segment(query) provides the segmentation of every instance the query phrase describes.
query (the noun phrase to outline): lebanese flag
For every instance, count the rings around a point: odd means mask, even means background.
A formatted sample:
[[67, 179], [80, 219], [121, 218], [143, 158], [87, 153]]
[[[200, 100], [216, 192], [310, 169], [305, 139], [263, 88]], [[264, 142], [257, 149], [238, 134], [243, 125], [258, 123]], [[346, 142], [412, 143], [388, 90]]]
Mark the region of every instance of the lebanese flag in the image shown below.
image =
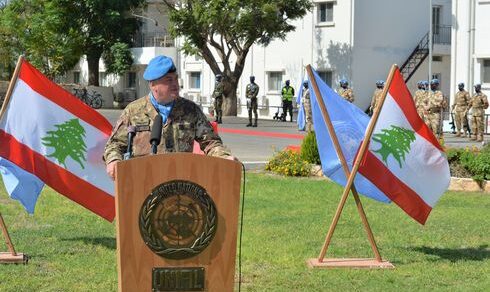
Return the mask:
[[415, 105], [401, 74], [397, 68], [391, 83], [387, 85], [389, 89], [370, 140], [369, 148], [366, 152], [358, 171], [374, 184], [389, 198], [419, 223], [425, 224], [430, 212], [441, 196], [448, 188], [450, 181], [450, 174], [449, 165], [444, 151], [431, 131], [417, 113]]
[[34, 175], [59, 193], [76, 202], [109, 221], [113, 221], [115, 214], [114, 183], [106, 173], [102, 156], [104, 148], [112, 129], [111, 124], [101, 115], [65, 90], [48, 79], [26, 61], [21, 59], [18, 77], [12, 81], [14, 85], [12, 94], [6, 97], [5, 103], [0, 114], [0, 157], [4, 158], [26, 171]]

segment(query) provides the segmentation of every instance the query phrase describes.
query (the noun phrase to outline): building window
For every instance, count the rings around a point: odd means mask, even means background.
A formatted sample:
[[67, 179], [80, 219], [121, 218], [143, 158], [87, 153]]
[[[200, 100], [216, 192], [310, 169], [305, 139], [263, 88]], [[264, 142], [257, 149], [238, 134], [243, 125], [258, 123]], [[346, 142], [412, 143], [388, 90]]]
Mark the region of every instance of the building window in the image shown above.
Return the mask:
[[434, 35], [438, 35], [440, 32], [441, 14], [441, 12], [442, 6], [433, 6], [432, 9], [432, 17], [433, 33]]
[[127, 85], [126, 83], [127, 88], [136, 88], [136, 72], [128, 72], [127, 75]]
[[280, 91], [282, 87], [282, 77], [283, 73], [279, 71], [280, 72], [268, 72], [268, 91]]
[[482, 83], [490, 83], [490, 59], [485, 59], [484, 61], [483, 59], [483, 63], [482, 70], [483, 70], [482, 75]]
[[323, 2], [317, 4], [317, 13], [318, 11], [317, 18], [317, 22], [321, 23], [328, 22], [333, 22], [333, 9], [334, 3], [332, 2]]
[[318, 73], [321, 79], [330, 87], [332, 87], [332, 71], [318, 71]]
[[80, 72], [78, 71], [74, 72], [73, 73], [73, 83], [78, 84], [80, 84]]
[[432, 59], [433, 62], [442, 62], [443, 60], [442, 56], [433, 56]]
[[201, 72], [190, 72], [189, 75], [189, 88], [192, 89], [201, 89]]

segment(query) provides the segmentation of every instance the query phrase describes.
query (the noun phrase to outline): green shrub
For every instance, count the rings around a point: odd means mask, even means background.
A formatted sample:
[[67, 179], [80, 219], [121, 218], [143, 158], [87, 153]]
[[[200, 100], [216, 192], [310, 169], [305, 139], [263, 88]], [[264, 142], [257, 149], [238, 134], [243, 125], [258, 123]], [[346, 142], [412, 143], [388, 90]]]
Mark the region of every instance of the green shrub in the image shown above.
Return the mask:
[[[461, 163], [465, 168], [469, 170], [472, 175], [472, 178], [476, 181], [480, 183], [486, 180], [490, 180], [490, 151], [485, 151], [487, 152], [482, 152], [471, 155], [471, 154], [466, 155], [461, 159]], [[464, 153], [470, 153], [469, 151]]]
[[317, 145], [316, 136], [314, 132], [309, 132], [304, 138], [301, 147], [301, 158], [306, 161], [313, 164], [320, 164], [320, 158]]
[[291, 176], [309, 176], [310, 172], [310, 164], [302, 159], [300, 154], [296, 152], [289, 150], [285, 150], [277, 153], [274, 156], [266, 165], [265, 169], [282, 175]]

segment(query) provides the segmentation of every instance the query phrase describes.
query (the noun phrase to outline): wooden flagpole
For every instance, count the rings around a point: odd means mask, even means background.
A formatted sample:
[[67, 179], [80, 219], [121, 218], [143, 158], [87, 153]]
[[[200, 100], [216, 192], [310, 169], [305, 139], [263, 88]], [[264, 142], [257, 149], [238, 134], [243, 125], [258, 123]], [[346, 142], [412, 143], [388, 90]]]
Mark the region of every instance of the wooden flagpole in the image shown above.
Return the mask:
[[[2, 231], [6, 244], [10, 252], [0, 252], [0, 263], [27, 263], [28, 257], [22, 253], [17, 253], [12, 242], [10, 237], [6, 225], [0, 212], [0, 227]], [[17, 64], [6, 94], [2, 107], [0, 111], [0, 120], [6, 110], [6, 108], [11, 96], [18, 77], [23, 58], [23, 56], [19, 56]]]
[[[332, 268], [337, 267], [377, 268], [391, 268], [395, 267], [391, 263], [382, 260], [371, 229], [355, 186], [351, 183], [350, 185], [346, 186], [329, 229], [323, 246], [318, 259], [310, 259], [308, 262], [309, 266], [314, 267]], [[372, 249], [375, 255], [375, 259], [324, 259], [326, 253], [337, 224], [344, 206], [350, 190], [352, 191], [358, 211], [366, 231]], [[316, 96], [321, 98], [317, 98], [322, 114], [336, 151], [337, 155], [341, 162], [346, 177], [352, 176], [342, 151], [327, 110], [320, 93], [310, 65], [308, 65], [307, 70], [309, 78]], [[391, 82], [393, 72], [390, 72], [389, 81]], [[382, 94], [386, 94], [388, 86], [386, 86]], [[360, 154], [358, 157], [362, 157]]]
[[8, 87], [4, 101], [0, 111], [0, 120], [3, 116], [4, 112], [5, 112], [11, 96], [19, 74], [21, 65], [23, 60], [23, 56], [21, 54], [18, 59], [14, 72]]

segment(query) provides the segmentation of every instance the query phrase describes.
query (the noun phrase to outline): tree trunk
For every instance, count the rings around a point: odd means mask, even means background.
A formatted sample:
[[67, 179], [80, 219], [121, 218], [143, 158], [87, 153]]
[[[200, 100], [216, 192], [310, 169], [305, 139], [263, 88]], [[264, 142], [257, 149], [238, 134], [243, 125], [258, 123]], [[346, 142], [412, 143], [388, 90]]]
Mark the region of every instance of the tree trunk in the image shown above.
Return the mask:
[[99, 86], [99, 64], [100, 54], [88, 54], [87, 56], [88, 70], [89, 79], [88, 80], [88, 85], [97, 86]]
[[237, 90], [238, 80], [234, 81], [226, 81], [226, 79], [222, 82], [224, 82], [224, 97], [222, 109], [223, 109], [223, 115], [226, 116], [237, 116], [237, 96], [236, 94]]

